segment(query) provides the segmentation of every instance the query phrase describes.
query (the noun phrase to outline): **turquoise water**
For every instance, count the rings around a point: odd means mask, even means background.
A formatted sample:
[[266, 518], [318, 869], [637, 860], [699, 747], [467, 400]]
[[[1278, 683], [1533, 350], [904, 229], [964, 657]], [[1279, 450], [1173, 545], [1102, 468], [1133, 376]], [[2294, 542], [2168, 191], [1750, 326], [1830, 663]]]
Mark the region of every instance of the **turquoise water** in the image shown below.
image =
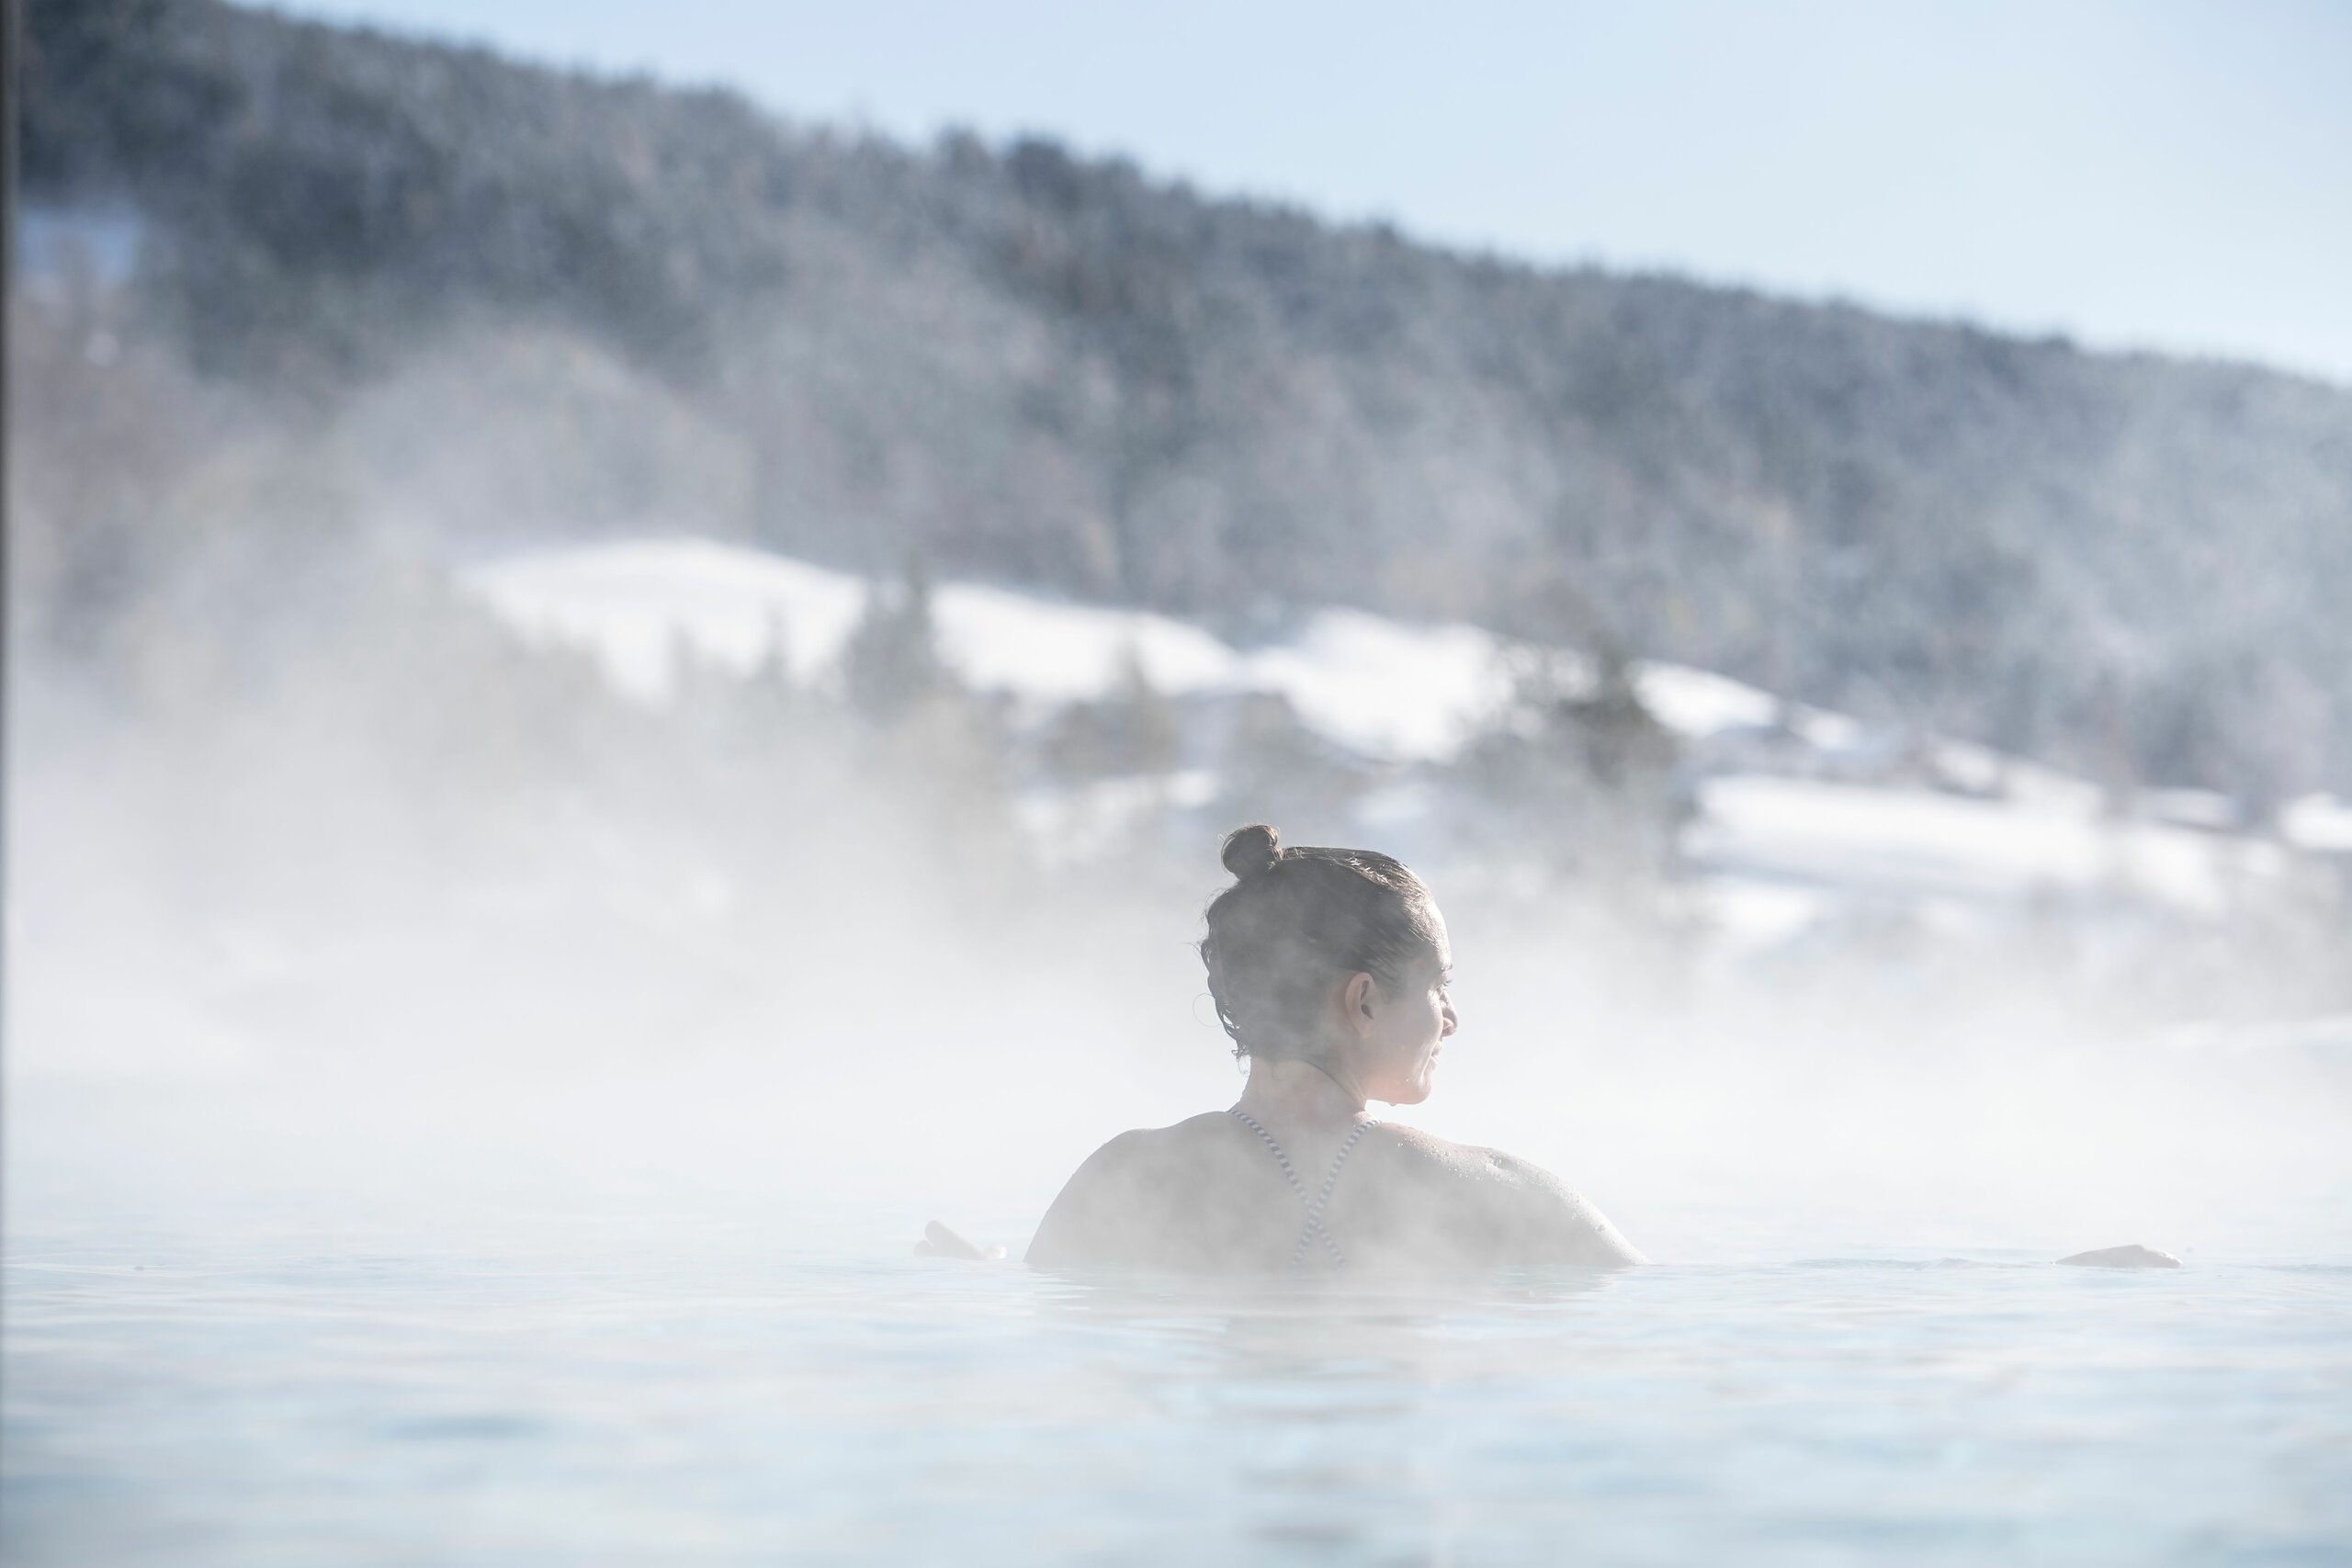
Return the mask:
[[2331, 1563], [2352, 1562], [2352, 1267], [2234, 1261], [2158, 1274], [2106, 1274], [2016, 1258], [1826, 1257], [1762, 1266], [1661, 1266], [1613, 1276], [1531, 1275], [1450, 1293], [1152, 1285], [906, 1258], [888, 1215], [870, 1227], [831, 1213], [818, 1243], [788, 1224], [639, 1208], [627, 1218], [485, 1209], [444, 1230], [309, 1226], [236, 1214], [71, 1224], [51, 1204], [13, 1224], [6, 1272], [5, 1549], [22, 1564], [992, 1562]]

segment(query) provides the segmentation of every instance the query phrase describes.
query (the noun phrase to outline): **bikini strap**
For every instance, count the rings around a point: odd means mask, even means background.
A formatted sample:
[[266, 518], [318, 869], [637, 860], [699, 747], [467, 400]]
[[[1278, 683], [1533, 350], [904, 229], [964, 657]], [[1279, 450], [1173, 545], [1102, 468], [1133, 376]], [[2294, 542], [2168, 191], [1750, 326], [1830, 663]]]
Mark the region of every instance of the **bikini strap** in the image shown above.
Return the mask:
[[1301, 1267], [1309, 1243], [1319, 1236], [1335, 1267], [1345, 1264], [1344, 1255], [1323, 1224], [1323, 1214], [1347, 1157], [1366, 1130], [1375, 1123], [1368, 1120], [1357, 1123], [1337, 1153], [1318, 1194], [1310, 1199], [1283, 1147], [1258, 1122], [1236, 1106], [1228, 1113], [1258, 1135], [1273, 1156], [1291, 1188], [1306, 1206], [1308, 1216], [1291, 1259], [1293, 1268]]

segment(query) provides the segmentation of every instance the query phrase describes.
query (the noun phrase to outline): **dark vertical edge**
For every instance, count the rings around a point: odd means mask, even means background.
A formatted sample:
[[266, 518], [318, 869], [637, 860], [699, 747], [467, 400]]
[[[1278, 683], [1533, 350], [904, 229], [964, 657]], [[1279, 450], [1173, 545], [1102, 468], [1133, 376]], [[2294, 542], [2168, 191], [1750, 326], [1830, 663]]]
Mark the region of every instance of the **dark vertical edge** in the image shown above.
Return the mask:
[[[13, 612], [14, 482], [13, 327], [17, 299], [18, 118], [20, 110], [21, 7], [19, 0], [0, 0], [0, 1156], [7, 1151], [6, 1125], [14, 1109], [7, 1083], [10, 958], [14, 937], [14, 889], [10, 876], [13, 805], [13, 639], [17, 625]], [[6, 1197], [5, 1160], [0, 1158], [0, 1207]]]

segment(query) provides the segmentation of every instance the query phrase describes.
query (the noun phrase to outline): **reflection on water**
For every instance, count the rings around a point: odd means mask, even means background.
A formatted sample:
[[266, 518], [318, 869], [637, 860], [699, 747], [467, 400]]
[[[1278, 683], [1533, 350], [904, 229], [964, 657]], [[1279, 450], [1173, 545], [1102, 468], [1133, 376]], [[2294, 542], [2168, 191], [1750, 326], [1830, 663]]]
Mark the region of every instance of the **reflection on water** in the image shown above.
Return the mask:
[[815, 1230], [763, 1217], [639, 1204], [625, 1214], [485, 1208], [431, 1225], [300, 1224], [232, 1212], [14, 1226], [6, 1280], [6, 1543], [10, 1562], [2335, 1562], [2352, 1548], [2352, 1271], [2222, 1263], [2155, 1277], [2063, 1269], [2021, 1259], [1827, 1258], [1781, 1265], [1520, 1275], [1477, 1289], [1349, 1292], [1302, 1281], [1242, 1286], [1072, 1277], [899, 1258], [894, 1223], [831, 1213]]

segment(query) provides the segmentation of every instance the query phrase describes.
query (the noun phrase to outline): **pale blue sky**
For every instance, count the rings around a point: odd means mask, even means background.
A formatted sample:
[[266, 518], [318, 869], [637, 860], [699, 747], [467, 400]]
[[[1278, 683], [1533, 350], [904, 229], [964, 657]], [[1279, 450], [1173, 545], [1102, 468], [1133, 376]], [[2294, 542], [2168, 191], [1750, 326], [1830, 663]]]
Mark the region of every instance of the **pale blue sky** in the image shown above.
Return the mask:
[[533, 59], [734, 86], [793, 119], [854, 122], [911, 141], [960, 123], [994, 139], [1030, 129], [1223, 192], [1284, 197], [1336, 218], [1385, 217], [1417, 236], [1536, 259], [1649, 267], [2036, 332], [2064, 330], [2089, 343], [2247, 356], [2352, 383], [2352, 4], [2338, 0], [2103, 3], [2099, 0], [1820, 0], [1532, 5], [1338, 3], [873, 0], [821, 6], [775, 0], [304, 0], [291, 10], [482, 43]]

